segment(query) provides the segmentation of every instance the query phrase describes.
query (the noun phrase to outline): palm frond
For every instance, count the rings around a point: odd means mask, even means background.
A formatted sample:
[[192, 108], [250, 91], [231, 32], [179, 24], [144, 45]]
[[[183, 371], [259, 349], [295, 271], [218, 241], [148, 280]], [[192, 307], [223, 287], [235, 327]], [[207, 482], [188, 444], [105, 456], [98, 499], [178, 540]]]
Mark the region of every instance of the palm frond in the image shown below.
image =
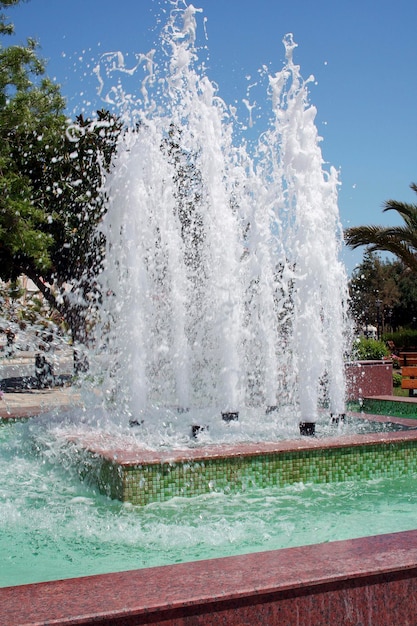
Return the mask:
[[386, 228], [379, 226], [362, 226], [358, 227], [352, 227], [345, 232], [345, 241], [347, 245], [353, 249], [357, 248], [361, 246], [366, 246], [369, 251], [373, 252], [382, 250], [393, 254], [412, 270], [417, 272], [417, 232], [413, 233], [408, 229], [404, 227], [394, 227]]
[[[391, 199], [385, 202], [383, 206], [383, 211], [395, 211], [401, 216], [404, 221], [404, 225], [400, 226], [385, 227], [375, 225], [351, 227], [345, 231], [345, 242], [350, 248], [355, 249], [361, 246], [366, 246], [370, 252], [381, 251], [390, 252], [399, 258], [404, 264], [417, 273], [417, 204], [400, 202]], [[417, 193], [417, 183], [411, 183], [410, 188]]]
[[347, 245], [353, 249], [363, 246], [367, 246], [371, 244], [375, 245], [380, 241], [382, 226], [370, 225], [368, 226], [358, 226], [349, 228], [345, 232], [345, 241]]
[[404, 220], [409, 226], [417, 229], [417, 205], [408, 203], [399, 202], [391, 199], [385, 202], [383, 206], [383, 212], [392, 211], [396, 211]]

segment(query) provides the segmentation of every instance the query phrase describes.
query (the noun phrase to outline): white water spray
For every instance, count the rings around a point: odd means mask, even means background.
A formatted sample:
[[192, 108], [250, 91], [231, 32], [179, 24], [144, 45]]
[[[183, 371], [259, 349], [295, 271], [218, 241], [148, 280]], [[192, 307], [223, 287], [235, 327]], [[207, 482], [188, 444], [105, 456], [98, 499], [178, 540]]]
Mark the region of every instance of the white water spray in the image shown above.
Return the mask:
[[195, 45], [198, 10], [191, 6], [173, 11], [162, 34], [162, 48], [168, 55], [159, 67], [152, 53], [152, 65], [142, 84], [141, 95], [132, 106], [132, 97], [123, 100], [124, 113], [128, 104], [132, 125], [120, 138], [115, 166], [106, 181], [108, 208], [102, 227], [107, 243], [105, 268], [100, 279], [105, 294], [96, 344], [105, 345], [107, 366], [103, 374], [103, 357], [98, 359], [105, 396], [113, 398], [119, 415], [137, 418], [158, 406], [197, 410], [208, 406], [219, 411], [240, 411], [246, 407], [291, 407], [295, 419], [314, 421], [319, 403], [328, 400], [331, 412], [344, 413], [344, 377], [343, 366], [346, 278], [339, 256], [342, 239], [337, 204], [337, 171], [325, 171], [315, 122], [315, 108], [308, 103], [308, 88], [293, 60], [294, 44], [291, 34], [285, 37], [286, 63], [283, 69], [269, 78], [270, 124], [251, 153], [244, 142], [237, 143], [234, 113], [225, 103], [199, 64]]

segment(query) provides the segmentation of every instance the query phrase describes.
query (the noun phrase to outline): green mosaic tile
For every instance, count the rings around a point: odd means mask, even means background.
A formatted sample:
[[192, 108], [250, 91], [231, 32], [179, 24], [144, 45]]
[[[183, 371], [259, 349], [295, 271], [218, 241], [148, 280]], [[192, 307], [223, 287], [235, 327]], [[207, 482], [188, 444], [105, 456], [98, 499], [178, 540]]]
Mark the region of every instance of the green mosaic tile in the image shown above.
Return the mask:
[[357, 447], [298, 450], [250, 457], [209, 459], [205, 462], [134, 466], [125, 468], [102, 459], [94, 473], [99, 489], [110, 497], [135, 504], [143, 505], [155, 501], [162, 501], [175, 496], [184, 496], [189, 497], [213, 491], [221, 491], [234, 492], [252, 488], [279, 487], [299, 482], [321, 483], [352, 480], [366, 480], [379, 477], [398, 477], [417, 472], [417, 441], [412, 440], [383, 444], [374, 444]]
[[417, 403], [404, 402], [398, 401], [382, 400], [370, 398], [364, 398], [361, 408], [364, 412], [380, 415], [384, 415], [400, 417], [406, 417], [412, 419], [417, 419]]

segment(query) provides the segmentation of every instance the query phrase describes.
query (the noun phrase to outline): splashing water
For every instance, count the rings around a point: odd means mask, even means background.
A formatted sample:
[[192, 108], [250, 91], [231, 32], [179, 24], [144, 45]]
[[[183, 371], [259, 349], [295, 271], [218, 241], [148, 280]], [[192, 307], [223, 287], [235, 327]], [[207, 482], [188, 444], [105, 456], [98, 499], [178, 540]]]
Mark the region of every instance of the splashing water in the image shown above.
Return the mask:
[[315, 421], [319, 404], [327, 401], [331, 413], [344, 413], [344, 355], [347, 283], [344, 269], [338, 258], [342, 240], [337, 203], [338, 176], [334, 168], [325, 171], [315, 119], [316, 109], [308, 103], [308, 81], [304, 81], [292, 57], [296, 46], [291, 35], [285, 36], [286, 63], [282, 70], [268, 77], [267, 91], [271, 108], [269, 126], [251, 150], [247, 142], [238, 139], [236, 111], [222, 100], [198, 60], [196, 40], [198, 10], [191, 5], [182, 9], [174, 8], [163, 31], [160, 47], [165, 56], [159, 65], [155, 59], [155, 51], [137, 58], [147, 71], [137, 99], [115, 90], [111, 92], [130, 128], [120, 138], [114, 167], [104, 183], [109, 206], [101, 227], [107, 242], [105, 266], [100, 279], [105, 295], [97, 331], [97, 345], [105, 348], [106, 358], [99, 354], [91, 368], [99, 372], [105, 398], [116, 407], [120, 419], [141, 417], [159, 405], [197, 411], [207, 406], [220, 411], [240, 411], [244, 408], [290, 407], [295, 420]]

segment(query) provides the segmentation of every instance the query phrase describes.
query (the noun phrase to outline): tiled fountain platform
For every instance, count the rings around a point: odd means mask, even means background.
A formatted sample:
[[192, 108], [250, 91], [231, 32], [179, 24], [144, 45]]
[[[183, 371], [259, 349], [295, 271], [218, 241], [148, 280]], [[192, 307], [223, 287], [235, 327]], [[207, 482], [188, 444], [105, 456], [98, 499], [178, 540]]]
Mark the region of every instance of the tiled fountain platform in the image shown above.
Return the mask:
[[332, 624], [351, 626], [362, 624], [380, 626], [415, 625], [417, 612], [417, 530], [400, 533], [265, 552], [126, 572], [0, 589], [0, 626], [38, 626], [48, 624], [58, 626], [90, 625], [125, 626], [152, 624], [156, 626], [211, 626], [218, 624], [233, 626], [283, 625], [290, 626], [328, 626]]
[[[235, 492], [252, 488], [279, 487], [299, 482], [324, 483], [385, 477], [392, 478], [417, 472], [417, 424], [415, 420], [396, 419], [402, 425], [413, 429], [402, 431], [328, 437], [323, 439], [306, 437], [290, 441], [250, 443], [241, 443], [234, 445], [208, 445], [183, 449], [159, 450], [149, 450], [131, 438], [117, 439], [101, 434], [78, 434], [66, 435], [71, 444], [82, 450], [81, 461], [91, 467], [90, 475], [96, 482], [100, 490], [112, 498], [140, 505], [166, 500], [175, 496], [191, 497], [213, 491]], [[366, 416], [371, 419], [382, 421], [387, 419], [377, 416]]]
[[362, 408], [366, 412], [378, 414], [386, 416], [388, 415], [395, 416], [402, 416], [414, 419], [417, 419], [417, 398], [413, 397], [397, 397], [390, 395], [381, 395], [377, 396], [371, 396], [363, 398]]

